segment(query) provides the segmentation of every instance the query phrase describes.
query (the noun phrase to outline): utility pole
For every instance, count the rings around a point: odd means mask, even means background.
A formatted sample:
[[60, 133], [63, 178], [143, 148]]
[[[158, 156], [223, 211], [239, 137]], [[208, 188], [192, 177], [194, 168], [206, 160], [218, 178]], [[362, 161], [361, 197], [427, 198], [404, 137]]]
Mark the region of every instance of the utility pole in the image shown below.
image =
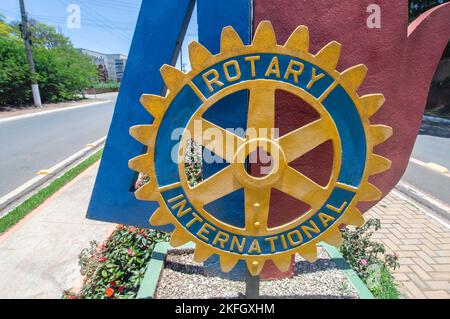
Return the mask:
[[25, 8], [24, 0], [19, 0], [20, 4], [21, 15], [22, 23], [21, 32], [22, 30], [22, 36], [24, 40], [26, 54], [29, 66], [29, 71], [31, 82], [32, 90], [34, 105], [37, 107], [42, 107], [42, 104], [37, 80], [36, 75], [34, 62], [32, 52], [31, 34], [28, 30], [28, 23]]

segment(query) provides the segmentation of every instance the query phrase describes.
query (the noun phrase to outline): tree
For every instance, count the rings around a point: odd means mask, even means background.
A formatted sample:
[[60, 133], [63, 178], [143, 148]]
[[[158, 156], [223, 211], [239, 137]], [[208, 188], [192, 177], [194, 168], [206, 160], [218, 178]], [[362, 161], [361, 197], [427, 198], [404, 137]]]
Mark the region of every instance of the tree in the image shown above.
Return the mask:
[[5, 22], [4, 17], [4, 16], [0, 14], [0, 36], [4, 37], [9, 36], [7, 37], [11, 36], [13, 29], [12, 27]]
[[[92, 81], [96, 81], [98, 75], [96, 67], [88, 56], [73, 47], [69, 39], [62, 35], [57, 33], [53, 27], [34, 21], [31, 26], [31, 30], [34, 43], [33, 51], [37, 75], [41, 90], [41, 97], [44, 102], [55, 102], [65, 100], [76, 99], [83, 90], [92, 86]], [[31, 103], [31, 90], [29, 86], [30, 80], [28, 74], [28, 68], [25, 55], [23, 42], [20, 38], [20, 23], [7, 24], [1, 18], [0, 29], [8, 36], [0, 37], [0, 105], [18, 105]]]
[[[58, 33], [54, 27], [41, 23], [31, 18], [28, 22], [28, 28], [31, 33], [31, 38], [34, 46], [43, 47], [49, 49], [57, 47], [61, 47], [72, 46], [72, 45], [69, 39], [63, 35]], [[22, 26], [20, 22], [13, 22], [11, 25], [13, 29], [16, 36], [20, 37], [22, 32]]]
[[28, 74], [28, 67], [25, 55], [23, 42], [9, 37], [0, 37], [0, 56], [2, 57], [0, 60], [0, 105], [17, 104], [23, 104], [29, 102], [31, 98], [31, 89], [29, 85]]

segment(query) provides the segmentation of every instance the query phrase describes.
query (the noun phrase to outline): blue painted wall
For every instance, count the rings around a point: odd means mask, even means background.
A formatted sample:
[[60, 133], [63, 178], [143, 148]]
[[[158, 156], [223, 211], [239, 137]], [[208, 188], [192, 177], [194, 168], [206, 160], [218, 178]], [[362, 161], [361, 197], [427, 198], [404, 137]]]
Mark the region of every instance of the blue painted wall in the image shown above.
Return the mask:
[[135, 173], [128, 168], [128, 160], [144, 152], [143, 145], [135, 141], [128, 133], [130, 127], [139, 124], [151, 123], [153, 119], [139, 103], [140, 96], [144, 93], [153, 94], [163, 94], [164, 85], [159, 70], [163, 64], [172, 64], [177, 56], [176, 51], [178, 41], [186, 22], [186, 14], [193, 9], [194, 1], [190, 0], [162, 1], [158, 0], [143, 0], [133, 39], [121, 88], [116, 105], [103, 156], [88, 210], [87, 217], [92, 219], [145, 227], [149, 227], [149, 218], [158, 206], [153, 202], [138, 201], [130, 190], [136, 177]]
[[[203, 44], [211, 53], [216, 54], [220, 51], [220, 37], [222, 30], [225, 26], [232, 26], [240, 36], [245, 44], [249, 44], [251, 39], [252, 25], [251, 21], [252, 11], [250, 0], [232, 0], [222, 1], [198, 0], [197, 5], [198, 27], [199, 42]], [[213, 106], [207, 119], [224, 128], [246, 128], [248, 103], [248, 95], [237, 94], [227, 100], [228, 107], [234, 107], [234, 110], [228, 112], [222, 111], [218, 108], [215, 112]], [[233, 198], [225, 201], [217, 201], [208, 207], [209, 212], [214, 215], [223, 220], [227, 220], [226, 216], [219, 215], [225, 212], [244, 215], [243, 205], [244, 199], [243, 192], [232, 194]], [[243, 280], [246, 271], [244, 262], [240, 262], [234, 270], [229, 274], [220, 273], [219, 257], [213, 256], [205, 262], [206, 273], [217, 275], [231, 279], [238, 280]], [[203, 176], [207, 177], [212, 175], [224, 166], [219, 164], [213, 165], [204, 163], [203, 168]], [[230, 122], [230, 112], [234, 115]]]

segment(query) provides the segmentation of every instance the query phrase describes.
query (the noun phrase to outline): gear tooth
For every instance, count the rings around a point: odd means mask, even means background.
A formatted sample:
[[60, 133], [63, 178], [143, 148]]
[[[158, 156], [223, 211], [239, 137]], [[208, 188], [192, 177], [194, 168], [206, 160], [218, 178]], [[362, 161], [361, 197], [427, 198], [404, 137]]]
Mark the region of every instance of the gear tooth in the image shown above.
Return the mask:
[[256, 29], [252, 45], [255, 49], [259, 50], [272, 49], [277, 45], [277, 42], [274, 30], [272, 25], [270, 21], [261, 21]]
[[308, 261], [308, 262], [313, 263], [317, 260], [317, 248], [315, 243], [309, 243], [300, 247], [296, 250], [302, 257]]
[[322, 240], [328, 244], [333, 245], [331, 246], [339, 247], [342, 245], [343, 241], [343, 239], [341, 233], [338, 228], [333, 227], [326, 231]]
[[247, 267], [249, 271], [252, 276], [258, 276], [262, 270], [265, 262], [263, 259], [251, 258], [250, 258], [246, 260]]
[[226, 26], [228, 27], [223, 28], [221, 35], [221, 41], [220, 46], [222, 54], [223, 53], [230, 52], [236, 49], [243, 48], [244, 46], [242, 40], [238, 34], [234, 29], [234, 28], [230, 26]]
[[149, 146], [151, 142], [151, 138], [153, 133], [153, 129], [151, 125], [136, 125], [138, 126], [134, 126], [129, 129], [129, 134], [138, 141], [143, 144], [147, 146]]
[[367, 95], [360, 98], [360, 101], [363, 113], [368, 117], [372, 116], [382, 107], [385, 102], [385, 98], [383, 94], [370, 94], [372, 95]]
[[161, 207], [159, 207], [152, 215], [149, 221], [150, 224], [154, 226], [163, 226], [168, 225], [172, 223], [172, 219], [169, 217], [171, 216], [170, 212], [165, 209]]
[[201, 69], [202, 65], [213, 56], [211, 54], [203, 45], [195, 41], [194, 41], [190, 43], [188, 47], [189, 51], [190, 62], [192, 66], [192, 69], [197, 70]]
[[361, 212], [355, 207], [352, 208], [347, 210], [344, 214], [340, 219], [341, 224], [354, 226], [356, 227], [360, 227], [364, 225], [365, 221], [363, 216]]
[[340, 79], [341, 79], [341, 83], [348, 89], [354, 92], [356, 92], [359, 88], [363, 82], [367, 74], [368, 69], [365, 65], [361, 64], [356, 66], [355, 66], [348, 69], [342, 73]]
[[374, 201], [379, 200], [382, 196], [382, 194], [380, 190], [373, 185], [369, 183], [367, 183], [361, 187], [359, 191], [358, 200], [363, 202]]
[[332, 41], [324, 47], [315, 55], [315, 59], [319, 62], [319, 65], [326, 69], [328, 71], [332, 70], [333, 71], [335, 70], [337, 65], [339, 61], [342, 45], [336, 41]]
[[149, 182], [145, 184], [135, 191], [135, 196], [138, 200], [149, 201], [158, 201], [160, 198], [160, 193], [159, 193], [155, 184], [153, 181], [149, 181]]
[[165, 64], [161, 67], [160, 72], [163, 78], [165, 84], [169, 90], [170, 91], [175, 91], [184, 84], [185, 77], [185, 73], [181, 71], [170, 65]]
[[193, 257], [196, 262], [201, 263], [202, 263], [208, 259], [213, 253], [209, 247], [201, 243], [197, 243], [195, 248], [194, 255]]
[[285, 48], [287, 49], [304, 52], [308, 52], [309, 50], [309, 29], [305, 26], [298, 26], [294, 32], [292, 33], [288, 39], [285, 44]]
[[372, 145], [374, 147], [384, 142], [390, 138], [393, 134], [393, 132], [392, 128], [384, 125], [374, 125], [370, 126], [370, 133], [369, 137]]
[[279, 254], [272, 257], [272, 259], [275, 265], [280, 271], [284, 273], [289, 271], [290, 268], [292, 263], [292, 255], [288, 253], [286, 254]]
[[227, 273], [228, 273], [235, 267], [239, 260], [239, 257], [232, 254], [223, 254], [225, 255], [220, 255], [220, 264], [222, 272]]
[[173, 232], [171, 236], [170, 245], [173, 247], [178, 247], [184, 245], [192, 240], [190, 238], [189, 236], [185, 231], [178, 228], [176, 228]]
[[141, 155], [131, 159], [128, 163], [129, 168], [135, 171], [140, 172], [145, 174], [149, 174], [151, 171], [151, 158], [150, 154], [146, 153], [146, 154]]
[[369, 175], [374, 175], [379, 174], [386, 171], [390, 169], [391, 167], [392, 162], [388, 159], [379, 155], [375, 154], [372, 154], [369, 159], [368, 164], [368, 169]]
[[166, 108], [165, 98], [157, 95], [145, 94], [143, 94], [140, 99], [141, 104], [142, 104], [147, 111], [155, 118], [161, 118], [165, 112]]

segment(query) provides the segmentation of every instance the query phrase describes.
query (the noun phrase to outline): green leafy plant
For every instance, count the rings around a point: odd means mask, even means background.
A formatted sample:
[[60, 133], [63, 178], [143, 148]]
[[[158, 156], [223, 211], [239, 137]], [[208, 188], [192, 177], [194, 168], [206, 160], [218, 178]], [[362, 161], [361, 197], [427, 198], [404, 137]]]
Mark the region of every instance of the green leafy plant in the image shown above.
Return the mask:
[[131, 299], [135, 298], [145, 273], [146, 266], [150, 259], [155, 243], [168, 240], [168, 234], [157, 231], [119, 225], [112, 235], [106, 242], [99, 245], [96, 241], [92, 241], [89, 248], [84, 249], [79, 256], [79, 264], [81, 268], [81, 274], [85, 277], [85, 281], [81, 291], [77, 294], [69, 292], [65, 292], [63, 298], [74, 299]]
[[116, 81], [110, 81], [106, 82], [97, 82], [93, 84], [93, 88], [98, 89], [109, 89], [113, 90], [114, 89], [118, 89], [120, 86], [118, 82]]
[[[46, 103], [68, 100], [77, 100], [85, 89], [92, 86], [92, 81], [96, 80], [98, 76], [97, 68], [90, 58], [74, 47], [68, 38], [58, 33], [55, 28], [30, 19], [30, 28], [33, 44], [33, 55], [37, 74], [36, 78], [39, 82], [42, 101]], [[29, 71], [19, 24], [15, 23], [7, 24], [0, 19], [0, 106], [21, 105], [32, 103], [32, 98]]]
[[359, 228], [353, 229], [347, 227], [342, 232], [344, 241], [341, 250], [342, 255], [363, 281], [364, 281], [375, 297], [383, 299], [396, 299], [400, 297], [399, 291], [391, 272], [400, 266], [397, 254], [387, 254], [384, 245], [371, 239], [372, 235], [382, 227], [379, 219], [369, 219], [365, 225]]

